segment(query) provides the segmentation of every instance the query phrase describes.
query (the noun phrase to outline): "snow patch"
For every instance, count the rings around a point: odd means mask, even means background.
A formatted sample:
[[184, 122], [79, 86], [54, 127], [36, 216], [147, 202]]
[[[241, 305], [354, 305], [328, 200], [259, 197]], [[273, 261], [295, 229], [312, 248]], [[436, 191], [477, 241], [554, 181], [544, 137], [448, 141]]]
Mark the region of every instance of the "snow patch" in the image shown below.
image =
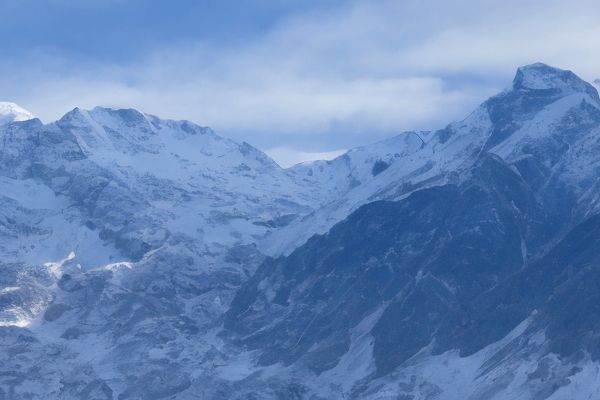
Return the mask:
[[8, 102], [0, 102], [0, 126], [10, 123], [29, 120], [34, 118], [33, 114], [21, 107], [14, 103]]

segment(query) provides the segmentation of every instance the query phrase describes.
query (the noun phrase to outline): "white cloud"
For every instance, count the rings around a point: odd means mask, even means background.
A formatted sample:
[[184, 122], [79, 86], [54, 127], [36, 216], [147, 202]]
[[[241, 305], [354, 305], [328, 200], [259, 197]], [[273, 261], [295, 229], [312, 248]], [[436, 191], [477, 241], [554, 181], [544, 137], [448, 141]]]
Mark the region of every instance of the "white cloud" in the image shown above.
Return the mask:
[[[596, 1], [482, 1], [406, 1], [353, 1], [323, 14], [312, 13], [299, 15], [281, 22], [278, 27], [250, 43], [220, 47], [203, 43], [175, 44], [169, 49], [158, 49], [134, 65], [72, 64], [68, 57], [33, 54], [29, 64], [3, 68], [0, 84], [5, 90], [4, 98], [16, 101], [49, 122], [75, 106], [90, 107], [101, 105], [138, 108], [164, 117], [191, 119], [239, 140], [245, 140], [263, 148], [280, 149], [298, 149], [297, 157], [305, 157], [332, 148], [344, 148], [374, 141], [405, 129], [434, 129], [465, 115], [479, 102], [508, 84], [517, 66], [538, 60], [571, 69], [590, 80], [599, 76], [600, 54], [596, 43], [600, 33], [600, 3]], [[299, 160], [288, 154], [279, 159]]]

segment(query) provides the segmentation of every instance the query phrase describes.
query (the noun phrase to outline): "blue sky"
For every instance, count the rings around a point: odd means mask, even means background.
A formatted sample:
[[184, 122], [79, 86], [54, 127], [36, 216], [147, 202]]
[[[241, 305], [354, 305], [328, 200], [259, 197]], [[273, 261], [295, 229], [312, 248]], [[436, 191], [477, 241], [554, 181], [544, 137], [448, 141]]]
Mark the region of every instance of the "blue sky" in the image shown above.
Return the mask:
[[185, 119], [213, 127], [220, 134], [261, 147], [285, 165], [324, 153], [373, 142], [408, 129], [434, 129], [461, 118], [485, 98], [508, 85], [517, 66], [538, 61], [573, 70], [590, 81], [600, 76], [600, 54], [596, 40], [600, 35], [600, 2], [583, 0], [567, 2], [555, 0], [538, 1], [396, 0], [276, 0], [152, 0], [0, 0], [0, 100], [15, 101], [49, 123], [77, 105], [88, 109], [94, 106], [133, 107], [163, 117]]
[[[109, 0], [99, 1], [81, 0], [77, 1], [59, 0], [3, 0], [0, 4], [0, 11], [3, 16], [0, 33], [4, 37], [11, 37], [2, 45], [2, 55], [12, 57], [26, 55], [32, 47], [50, 52], [58, 52], [79, 61], [130, 62], [142, 58], [149, 52], [179, 43], [206, 41], [220, 46], [239, 45], [269, 31], [282, 19], [288, 16], [313, 9], [308, 1], [242, 0], [231, 1], [215, 0], [177, 0], [173, 1], [157, 0]], [[337, 1], [319, 1], [318, 9], [322, 10], [335, 5]]]

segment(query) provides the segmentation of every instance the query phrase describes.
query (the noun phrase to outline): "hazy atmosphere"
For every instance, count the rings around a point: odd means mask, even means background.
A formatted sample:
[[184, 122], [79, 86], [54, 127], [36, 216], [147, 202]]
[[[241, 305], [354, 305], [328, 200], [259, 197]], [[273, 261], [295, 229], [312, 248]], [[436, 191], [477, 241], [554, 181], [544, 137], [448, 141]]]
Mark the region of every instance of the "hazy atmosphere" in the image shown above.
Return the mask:
[[186, 119], [211, 127], [224, 136], [256, 145], [285, 166], [303, 160], [339, 154], [338, 150], [371, 143], [408, 129], [439, 129], [449, 121], [461, 118], [488, 96], [504, 88], [518, 66], [538, 61], [574, 70], [589, 82], [600, 76], [598, 47], [600, 3], [596, 1], [382, 1], [303, 1], [299, 0], [177, 1], [104, 0], [66, 1], [4, 0], [0, 2], [0, 37], [4, 38], [0, 53], [0, 100], [16, 102], [46, 122], [52, 122], [74, 107], [91, 108], [98, 105], [113, 107], [133, 107], [165, 118]]

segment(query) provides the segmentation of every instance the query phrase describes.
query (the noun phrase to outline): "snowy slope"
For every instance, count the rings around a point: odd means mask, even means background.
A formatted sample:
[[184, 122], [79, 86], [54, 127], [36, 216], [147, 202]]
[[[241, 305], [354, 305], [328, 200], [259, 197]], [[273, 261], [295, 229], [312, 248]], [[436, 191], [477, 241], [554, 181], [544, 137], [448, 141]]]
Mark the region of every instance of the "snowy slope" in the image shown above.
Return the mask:
[[[569, 185], [583, 185], [580, 195], [591, 186], [589, 181], [598, 171], [595, 166], [587, 165], [596, 162], [595, 151], [599, 139], [597, 111], [600, 106], [600, 100], [595, 89], [572, 73], [538, 63], [519, 68], [511, 87], [485, 102], [462, 121], [453, 123], [435, 132], [408, 132], [377, 144], [355, 149], [331, 161], [311, 163], [294, 167], [289, 171], [302, 181], [321, 187], [333, 189], [326, 205], [296, 224], [291, 225], [264, 241], [262, 247], [271, 255], [287, 254], [315, 234], [322, 234], [363, 204], [378, 200], [398, 200], [421, 188], [462, 180], [464, 175], [483, 152], [491, 151], [512, 164], [537, 152], [560, 161], [564, 169], [559, 176], [575, 178]], [[542, 161], [547, 168], [554, 168], [552, 159]], [[384, 167], [376, 174], [371, 173], [378, 166]], [[569, 148], [566, 155], [563, 150]]]
[[420, 150], [424, 145], [429, 132], [406, 132], [390, 139], [366, 146], [352, 149], [331, 161], [317, 161], [298, 164], [288, 169], [289, 173], [304, 184], [316, 187], [331, 200], [344, 196], [347, 192], [355, 187], [367, 182], [387, 169], [397, 160], [408, 156]]
[[[192, 372], [211, 368], [204, 359], [210, 351], [218, 359], [220, 340], [213, 338], [215, 325], [237, 287], [263, 258], [254, 245], [259, 238], [311, 211], [320, 198], [311, 188], [300, 185], [262, 152], [245, 143], [238, 144], [190, 122], [165, 120], [133, 110], [94, 109], [88, 110], [74, 109], [56, 122], [45, 125], [38, 120], [12, 121], [0, 128], [0, 259], [0, 322], [4, 343], [21, 348], [19, 359], [13, 359], [11, 351], [1, 352], [2, 365], [11, 371], [11, 382], [0, 381], [0, 395], [15, 398], [112, 398], [112, 392], [135, 397], [137, 391], [146, 391], [142, 398], [158, 397], [186, 386]], [[151, 384], [158, 364], [167, 362], [173, 372], [171, 389]], [[131, 363], [145, 366], [134, 382], [130, 381]], [[42, 370], [30, 370], [43, 359]], [[170, 337], [168, 347], [163, 347], [166, 335]], [[146, 340], [139, 339], [153, 332]]]
[[35, 117], [28, 111], [24, 109], [16, 104], [9, 102], [0, 102], [0, 125], [4, 125], [12, 122], [19, 121], [24, 121], [29, 120]]
[[[217, 289], [229, 293], [260, 258], [252, 244], [271, 231], [312, 210], [318, 194], [298, 184], [262, 152], [247, 144], [239, 144], [219, 136], [209, 129], [184, 121], [163, 120], [137, 111], [97, 108], [90, 111], [75, 109], [56, 122], [44, 126], [39, 120], [13, 121], [0, 129], [0, 181], [3, 189], [0, 195], [0, 262], [43, 276], [44, 296], [33, 293], [30, 284], [23, 286], [17, 282], [36, 280], [19, 273], [8, 279], [12, 288], [3, 298], [33, 298], [29, 312], [18, 306], [6, 306], [0, 320], [2, 325], [21, 325], [39, 318], [53, 298], [53, 280], [61, 279], [62, 273], [49, 271], [68, 257], [70, 265], [85, 271], [109, 269], [115, 273], [125, 265], [135, 265], [146, 257], [181, 257], [190, 274], [226, 274], [225, 278], [208, 278], [216, 283]], [[170, 265], [155, 262], [151, 265], [169, 275]], [[161, 272], [152, 269], [153, 279], [161, 279]]]
[[[318, 197], [315, 193], [299, 185], [263, 153], [249, 145], [236, 143], [218, 136], [208, 129], [183, 121], [166, 121], [131, 110], [114, 110], [97, 108], [91, 111], [75, 109], [53, 124], [43, 125], [37, 120], [10, 124], [4, 129], [0, 167], [7, 190], [3, 194], [6, 202], [13, 202], [15, 208], [27, 210], [26, 215], [43, 214], [42, 220], [27, 222], [31, 217], [23, 217], [23, 224], [39, 226], [27, 230], [36, 247], [43, 246], [42, 254], [24, 250], [23, 238], [14, 233], [15, 244], [5, 244], [8, 260], [40, 262], [62, 258], [72, 250], [89, 259], [89, 249], [79, 252], [75, 250], [90, 247], [107, 249], [89, 266], [96, 266], [118, 257], [118, 248], [127, 245], [130, 258], [140, 258], [143, 252], [132, 250], [132, 244], [147, 249], [158, 246], [170, 237], [181, 235], [210, 246], [248, 244], [274, 227], [310, 210]], [[26, 193], [39, 193], [38, 201], [31, 201]]]

